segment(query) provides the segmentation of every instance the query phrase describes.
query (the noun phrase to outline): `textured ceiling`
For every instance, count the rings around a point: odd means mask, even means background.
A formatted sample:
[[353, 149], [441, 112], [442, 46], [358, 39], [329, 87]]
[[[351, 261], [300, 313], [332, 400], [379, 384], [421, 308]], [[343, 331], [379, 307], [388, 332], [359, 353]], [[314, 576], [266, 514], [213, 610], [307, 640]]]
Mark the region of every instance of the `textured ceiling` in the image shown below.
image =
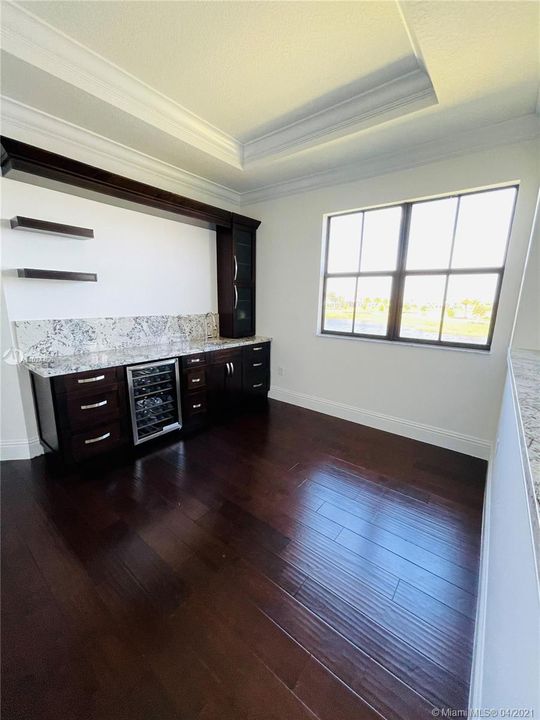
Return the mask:
[[24, 7], [216, 126], [240, 140], [250, 139], [278, 118], [390, 65], [411, 55], [411, 47], [396, 4], [391, 2], [71, 2], [56, 0], [19, 3]]
[[[92, 2], [22, 2], [24, 8], [211, 124], [244, 142], [310, 111], [316, 111], [384, 81], [393, 67], [406, 68], [419, 64], [431, 79], [439, 104], [376, 120], [369, 127], [349, 127], [341, 137], [328, 137], [285, 154], [276, 153], [259, 165], [236, 166], [147, 119], [116, 108], [114, 98], [93, 95], [77, 86], [77, 81], [50, 74], [31, 60], [4, 53], [2, 76], [2, 95], [170, 164], [242, 193], [354, 164], [358, 165], [428, 143], [436, 143], [537, 112], [540, 48], [539, 3], [518, 1], [356, 2]], [[10, 125], [13, 136], [47, 147], [47, 142], [20, 123]]]
[[434, 2], [408, 0], [401, 4], [405, 18], [417, 39], [442, 105], [460, 104], [496, 93], [505, 93], [509, 88], [524, 87], [529, 83], [538, 84], [539, 78], [540, 44], [539, 3], [520, 0], [503, 1], [449, 0], [438, 0]]

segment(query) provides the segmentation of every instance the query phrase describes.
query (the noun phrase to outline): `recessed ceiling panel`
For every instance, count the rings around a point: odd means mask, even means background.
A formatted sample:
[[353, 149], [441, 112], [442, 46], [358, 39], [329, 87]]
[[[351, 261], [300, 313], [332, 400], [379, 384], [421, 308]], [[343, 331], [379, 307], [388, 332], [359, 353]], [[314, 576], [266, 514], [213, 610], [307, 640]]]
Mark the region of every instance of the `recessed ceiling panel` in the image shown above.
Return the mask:
[[108, 2], [54, 0], [20, 3], [23, 7], [222, 130], [242, 141], [250, 140], [301, 109], [303, 114], [318, 110], [322, 98], [334, 103], [342, 87], [348, 93], [349, 87], [360, 79], [366, 82], [393, 67], [414, 59], [413, 51], [396, 2]]

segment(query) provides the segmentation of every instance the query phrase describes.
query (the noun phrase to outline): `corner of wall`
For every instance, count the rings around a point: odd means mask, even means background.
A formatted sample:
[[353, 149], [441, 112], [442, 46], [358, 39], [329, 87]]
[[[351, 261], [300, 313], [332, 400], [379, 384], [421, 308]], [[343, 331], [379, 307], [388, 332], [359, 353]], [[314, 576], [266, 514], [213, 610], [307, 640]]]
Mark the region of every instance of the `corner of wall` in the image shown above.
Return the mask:
[[492, 445], [489, 441], [442, 428], [406, 419], [368, 410], [348, 404], [334, 401], [324, 398], [294, 391], [273, 385], [270, 390], [269, 397], [277, 400], [309, 409], [363, 425], [455, 451], [483, 459], [489, 459]]
[[25, 439], [5, 441], [0, 441], [0, 461], [17, 460], [24, 460], [34, 458], [44, 453], [38, 436], [27, 440]]

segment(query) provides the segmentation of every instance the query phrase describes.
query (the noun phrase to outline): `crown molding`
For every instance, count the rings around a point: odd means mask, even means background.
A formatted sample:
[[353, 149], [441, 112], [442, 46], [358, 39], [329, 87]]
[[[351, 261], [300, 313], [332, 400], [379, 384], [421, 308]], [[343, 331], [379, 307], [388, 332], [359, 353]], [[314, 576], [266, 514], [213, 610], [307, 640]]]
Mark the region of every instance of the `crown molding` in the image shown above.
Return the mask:
[[307, 148], [339, 138], [437, 104], [438, 100], [429, 76], [424, 69], [417, 67], [412, 70], [398, 75], [389, 81], [380, 84], [332, 106], [312, 114], [286, 126], [273, 131], [244, 144], [244, 167], [251, 166], [262, 160], [279, 156], [285, 154], [289, 155]]
[[540, 136], [540, 117], [533, 113], [437, 140], [411, 146], [399, 152], [385, 153], [351, 164], [338, 166], [329, 170], [242, 192], [229, 188], [183, 170], [73, 124], [7, 98], [2, 98], [2, 132], [11, 137], [92, 165], [99, 159], [99, 165], [105, 169], [128, 177], [227, 208], [239, 209], [255, 203], [364, 179], [423, 165], [450, 157], [503, 145], [531, 140]]
[[152, 184], [175, 193], [182, 194], [229, 209], [232, 206], [238, 210], [240, 206], [240, 193], [234, 190], [181, 169], [85, 129], [18, 102], [6, 97], [1, 97], [2, 134], [13, 138], [72, 158], [94, 166], [99, 158], [99, 166], [111, 172], [142, 182]]
[[364, 179], [420, 166], [443, 159], [498, 146], [531, 140], [540, 136], [540, 118], [535, 112], [498, 123], [451, 135], [441, 139], [410, 146], [402, 150], [378, 155], [347, 165], [343, 165], [318, 173], [308, 175], [246, 191], [241, 193], [241, 203], [243, 207], [264, 201]]
[[272, 131], [243, 143], [193, 113], [14, 2], [3, 2], [1, 38], [3, 49], [14, 56], [196, 148], [237, 169], [243, 169], [343, 137], [438, 103], [428, 72], [418, 61], [413, 47], [411, 56], [385, 72], [386, 78], [341, 101], [307, 114], [293, 122], [278, 125]]
[[5, 1], [2, 5], [2, 18], [1, 37], [3, 49], [11, 54], [153, 126], [237, 168], [242, 168], [242, 145], [236, 140], [164, 95], [16, 4]]

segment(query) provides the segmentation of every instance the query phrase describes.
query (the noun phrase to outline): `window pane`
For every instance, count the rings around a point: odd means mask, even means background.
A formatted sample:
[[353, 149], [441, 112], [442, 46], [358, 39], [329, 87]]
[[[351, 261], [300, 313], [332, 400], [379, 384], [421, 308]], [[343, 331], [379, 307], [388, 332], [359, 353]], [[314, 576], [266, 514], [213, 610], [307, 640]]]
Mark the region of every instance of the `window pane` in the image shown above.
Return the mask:
[[402, 209], [401, 207], [393, 207], [379, 210], [375, 210], [364, 213], [364, 229], [362, 242], [361, 265], [361, 271], [367, 271], [394, 270], [396, 267]]
[[344, 272], [353, 273], [358, 271], [362, 228], [362, 221], [363, 213], [348, 214], [350, 215], [335, 216], [330, 218], [329, 248], [328, 251], [328, 273], [342, 273]]
[[354, 328], [354, 332], [358, 333], [385, 336], [387, 333], [392, 277], [359, 277]]
[[406, 265], [407, 269], [441, 269], [449, 267], [451, 249], [457, 204], [457, 198], [448, 198], [435, 201], [418, 203], [413, 205], [412, 209]]
[[498, 279], [498, 275], [492, 274], [484, 274], [480, 275], [452, 275], [449, 279], [441, 339], [444, 341], [485, 345], [488, 340], [489, 330]]
[[438, 340], [446, 275], [410, 276], [406, 278], [405, 283], [400, 331], [400, 337], [431, 340]]
[[324, 329], [339, 332], [352, 332], [356, 282], [356, 278], [329, 278], [326, 282], [325, 311], [324, 318]]
[[452, 268], [495, 267], [503, 266], [507, 240], [511, 222], [516, 192], [515, 188], [506, 188], [500, 190], [462, 196], [460, 203], [452, 261]]

